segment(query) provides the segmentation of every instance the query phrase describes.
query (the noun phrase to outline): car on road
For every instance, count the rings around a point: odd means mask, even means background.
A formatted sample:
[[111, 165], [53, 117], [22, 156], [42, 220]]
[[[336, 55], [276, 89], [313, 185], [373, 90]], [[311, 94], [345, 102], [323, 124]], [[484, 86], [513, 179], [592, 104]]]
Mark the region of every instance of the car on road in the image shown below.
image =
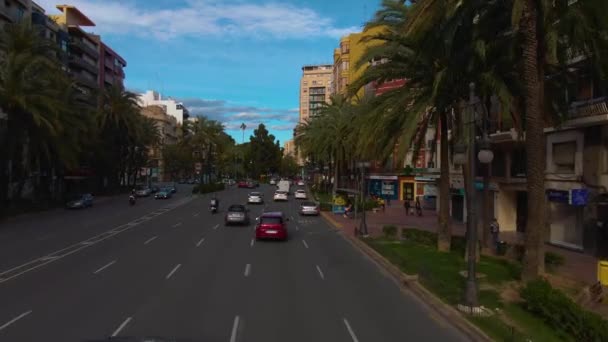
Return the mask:
[[295, 191], [295, 198], [298, 199], [307, 199], [307, 195], [305, 190], [301, 189], [299, 189]]
[[320, 213], [320, 208], [318, 204], [314, 202], [310, 201], [305, 201], [300, 204], [299, 211], [300, 215], [311, 215], [318, 216]]
[[288, 193], [285, 191], [277, 190], [274, 195], [273, 198], [274, 201], [288, 201]]
[[277, 183], [278, 182], [274, 179], [271, 179], [269, 182], [270, 185], [276, 185]]
[[94, 198], [92, 194], [86, 193], [84, 194], [80, 194], [72, 196], [68, 202], [66, 204], [66, 208], [71, 209], [79, 209], [93, 206], [93, 200]]
[[135, 192], [135, 195], [138, 197], [147, 197], [151, 195], [152, 193], [152, 189], [147, 187], [138, 187]]
[[237, 187], [240, 188], [249, 188], [249, 185], [247, 181], [239, 181]]
[[284, 217], [283, 212], [265, 212], [257, 219], [257, 223], [255, 229], [255, 236], [256, 240], [265, 239], [278, 239], [284, 241], [288, 239], [288, 232], [287, 223], [288, 219]]
[[156, 193], [161, 189], [158, 186], [154, 185], [152, 187], [151, 185], [151, 189], [150, 187], [152, 193]]
[[162, 188], [155, 194], [154, 198], [157, 199], [168, 199], [172, 197], [172, 192], [170, 188], [166, 187], [167, 188]]
[[165, 189], [169, 189], [172, 194], [173, 192], [173, 194], [177, 192], [177, 187], [174, 185], [169, 185], [165, 187]]
[[297, 182], [297, 186], [305, 186], [305, 182], [302, 180], [298, 180]]
[[244, 205], [234, 204], [229, 206], [226, 213], [225, 218], [225, 225], [227, 226], [233, 224], [249, 225], [250, 221], [249, 215], [248, 213], [249, 211]]
[[260, 192], [251, 192], [250, 194], [249, 192], [247, 203], [250, 204], [262, 204], [264, 203], [263, 196]]

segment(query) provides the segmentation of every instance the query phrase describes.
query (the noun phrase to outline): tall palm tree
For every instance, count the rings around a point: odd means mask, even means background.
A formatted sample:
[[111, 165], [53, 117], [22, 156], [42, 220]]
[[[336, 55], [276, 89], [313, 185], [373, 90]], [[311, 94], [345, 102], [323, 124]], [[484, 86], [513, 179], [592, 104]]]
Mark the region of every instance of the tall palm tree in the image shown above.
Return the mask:
[[73, 127], [69, 125], [77, 118], [73, 115], [69, 93], [70, 83], [63, 71], [57, 58], [54, 43], [41, 37], [26, 21], [18, 24], [8, 24], [0, 34], [0, 143], [2, 147], [0, 154], [0, 201], [6, 203], [9, 182], [17, 180], [19, 184], [14, 194], [19, 197], [26, 178], [34, 168], [49, 164], [50, 160], [70, 159], [76, 152], [78, 144], [69, 145], [64, 137], [72, 137]]

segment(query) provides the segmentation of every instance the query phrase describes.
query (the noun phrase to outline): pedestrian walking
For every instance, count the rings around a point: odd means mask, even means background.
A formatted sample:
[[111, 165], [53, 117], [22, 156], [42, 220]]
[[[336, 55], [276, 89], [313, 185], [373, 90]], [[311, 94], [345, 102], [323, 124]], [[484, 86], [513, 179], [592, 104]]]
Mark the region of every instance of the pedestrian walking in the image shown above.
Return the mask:
[[409, 200], [407, 199], [405, 199], [404, 202], [404, 206], [406, 214], [406, 216], [409, 216], [411, 208], [411, 204]]
[[496, 218], [493, 218], [490, 224], [490, 230], [492, 237], [493, 244], [496, 250], [497, 250], [499, 239], [500, 228]]
[[419, 197], [416, 197], [415, 206], [417, 215], [420, 216], [422, 216], [422, 210], [420, 201]]

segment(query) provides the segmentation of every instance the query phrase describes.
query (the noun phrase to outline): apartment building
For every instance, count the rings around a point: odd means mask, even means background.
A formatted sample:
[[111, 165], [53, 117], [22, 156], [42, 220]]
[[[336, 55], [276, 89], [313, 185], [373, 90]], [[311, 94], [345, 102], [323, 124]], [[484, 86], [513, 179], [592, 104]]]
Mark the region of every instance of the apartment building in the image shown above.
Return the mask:
[[284, 144], [283, 148], [283, 152], [284, 156], [290, 156], [295, 158], [296, 156], [296, 149], [295, 144], [293, 139], [289, 140], [287, 140]]
[[[333, 68], [333, 75], [334, 83], [332, 92], [336, 94], [346, 94], [348, 86], [355, 80], [358, 79], [369, 65], [368, 63], [358, 68], [356, 66], [359, 61], [363, 56], [368, 48], [380, 44], [380, 42], [368, 39], [381, 32], [383, 28], [374, 28], [363, 32], [350, 34], [341, 38], [339, 47], [334, 50], [333, 59], [334, 59]], [[364, 91], [363, 89], [357, 94], [361, 97]]]
[[166, 107], [166, 114], [175, 118], [180, 126], [181, 125], [190, 117], [188, 109], [180, 102], [178, 102], [171, 98], [163, 99], [160, 93], [152, 90], [149, 90], [144, 93], [139, 95], [138, 98], [139, 104], [144, 107], [158, 105]]
[[300, 82], [300, 99], [299, 122], [302, 123], [306, 122], [310, 118], [317, 114], [319, 110], [324, 104], [329, 102], [332, 88], [332, 70], [333, 68], [331, 64], [324, 64], [320, 65], [307, 65], [302, 67], [302, 76]]
[[32, 13], [32, 8], [33, 4], [31, 0], [4, 0], [0, 2], [0, 29], [3, 29], [4, 25], [12, 23], [16, 23], [26, 19], [30, 17]]
[[162, 153], [162, 148], [163, 146], [177, 143], [177, 121], [175, 117], [171, 116], [166, 113], [166, 107], [162, 105], [152, 105], [141, 108], [141, 115], [153, 119], [160, 136], [160, 146], [152, 147], [149, 152], [150, 162], [149, 166], [151, 170], [150, 174], [153, 181], [169, 181], [168, 177], [164, 171], [164, 165]]

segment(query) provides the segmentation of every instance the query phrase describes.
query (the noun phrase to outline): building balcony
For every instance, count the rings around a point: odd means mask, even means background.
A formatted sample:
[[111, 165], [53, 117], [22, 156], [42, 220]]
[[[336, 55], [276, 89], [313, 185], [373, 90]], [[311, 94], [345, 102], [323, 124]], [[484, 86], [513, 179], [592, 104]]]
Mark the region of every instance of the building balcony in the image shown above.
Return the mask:
[[81, 39], [77, 38], [71, 38], [70, 41], [70, 48], [76, 51], [85, 53], [90, 56], [96, 59], [99, 57], [99, 52], [97, 49], [86, 43]]
[[564, 122], [564, 126], [577, 127], [582, 127], [608, 123], [608, 97], [602, 97], [584, 101], [572, 102], [568, 115], [568, 119]]
[[93, 79], [81, 72], [76, 72], [78, 73], [72, 73], [73, 76], [76, 81], [86, 87], [92, 89], [97, 89], [99, 86], [97, 80]]
[[18, 21], [16, 14], [13, 10], [12, 12], [11, 9], [4, 6], [0, 6], [0, 19], [2, 19], [5, 21], [11, 22], [15, 22]]
[[105, 82], [111, 84], [109, 85], [113, 85], [115, 81], [115, 78], [110, 74], [106, 73], [104, 76], [104, 78]]
[[69, 64], [78, 68], [87, 70], [88, 71], [95, 75], [99, 73], [97, 66], [92, 64], [88, 62], [82, 58], [76, 55], [70, 55], [69, 58]]

